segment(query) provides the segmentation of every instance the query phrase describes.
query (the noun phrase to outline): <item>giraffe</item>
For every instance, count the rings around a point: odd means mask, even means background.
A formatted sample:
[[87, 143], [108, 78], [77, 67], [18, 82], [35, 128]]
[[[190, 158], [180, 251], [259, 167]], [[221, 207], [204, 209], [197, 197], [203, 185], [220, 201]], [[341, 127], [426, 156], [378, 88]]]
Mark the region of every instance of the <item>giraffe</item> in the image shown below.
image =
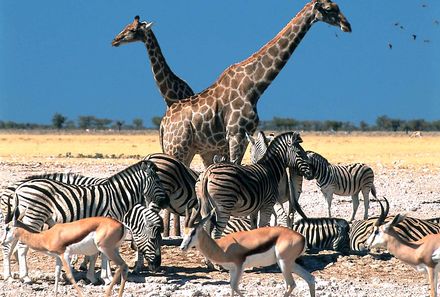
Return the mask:
[[174, 74], [168, 65], [163, 55], [156, 37], [152, 30], [152, 22], [139, 21], [140, 17], [135, 15], [134, 21], [126, 26], [114, 39], [112, 42], [112, 46], [118, 47], [120, 45], [139, 41], [145, 44], [149, 57], [154, 78], [161, 94], [167, 105], [169, 107], [180, 99], [187, 98], [194, 95], [194, 93], [190, 86], [183, 80]]
[[[112, 41], [112, 46], [119, 47], [117, 46], [135, 42], [141, 42], [145, 44], [149, 58], [154, 78], [161, 94], [165, 101], [167, 108], [180, 99], [187, 98], [194, 95], [192, 88], [183, 80], [173, 73], [164, 57], [156, 37], [152, 29], [153, 22], [139, 21], [140, 17], [135, 15], [133, 22], [127, 25]], [[165, 237], [169, 236], [170, 216], [169, 210], [165, 210], [164, 217], [164, 230], [163, 234]], [[179, 236], [180, 234], [180, 220], [178, 214], [173, 214], [174, 230], [174, 235]]]
[[312, 0], [271, 40], [255, 53], [243, 61], [229, 66], [210, 87], [192, 97], [176, 102], [168, 108], [162, 120], [160, 130], [160, 138], [163, 152], [174, 156], [189, 166], [195, 154], [199, 154], [202, 158], [205, 168], [213, 163], [213, 158], [216, 154], [228, 157], [231, 162], [241, 163], [247, 144], [246, 133], [252, 135], [255, 131], [259, 121], [256, 107], [259, 98], [285, 65], [302, 39], [314, 23], [320, 21], [339, 27], [345, 32], [351, 32], [351, 26], [345, 17], [340, 11], [338, 5], [328, 0]]

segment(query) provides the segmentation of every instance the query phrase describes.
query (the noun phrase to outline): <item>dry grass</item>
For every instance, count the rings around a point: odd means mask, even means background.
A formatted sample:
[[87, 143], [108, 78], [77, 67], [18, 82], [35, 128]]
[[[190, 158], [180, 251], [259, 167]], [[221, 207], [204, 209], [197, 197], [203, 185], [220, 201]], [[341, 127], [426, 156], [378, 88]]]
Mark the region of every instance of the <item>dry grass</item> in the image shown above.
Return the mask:
[[[389, 167], [440, 169], [440, 135], [432, 134], [418, 138], [411, 138], [404, 134], [354, 134], [350, 135], [338, 134], [327, 134], [303, 133], [303, 147], [307, 150], [312, 150], [320, 153], [333, 163], [339, 163], [362, 162], [370, 164], [374, 167], [380, 166]], [[123, 133], [79, 133], [73, 134], [55, 133], [51, 134], [33, 133], [8, 133], [2, 132], [0, 136], [0, 156], [4, 161], [13, 158], [39, 158], [56, 157], [63, 158], [67, 157], [76, 158], [112, 158], [121, 159], [134, 158], [161, 151], [158, 134], [157, 132], [135, 133], [131, 134]], [[245, 163], [249, 162], [248, 154], [244, 158]], [[195, 164], [199, 163], [201, 159], [197, 158]]]

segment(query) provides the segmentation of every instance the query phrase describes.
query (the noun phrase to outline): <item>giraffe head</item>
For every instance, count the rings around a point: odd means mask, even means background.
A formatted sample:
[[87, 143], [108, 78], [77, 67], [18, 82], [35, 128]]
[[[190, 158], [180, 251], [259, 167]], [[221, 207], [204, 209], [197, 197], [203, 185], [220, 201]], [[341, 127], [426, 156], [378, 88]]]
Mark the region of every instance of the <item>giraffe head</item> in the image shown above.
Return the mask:
[[118, 46], [122, 44], [139, 41], [144, 41], [145, 32], [151, 28], [153, 24], [152, 22], [139, 21], [140, 17], [135, 15], [134, 21], [126, 26], [114, 39], [112, 42], [112, 46]]
[[315, 14], [315, 20], [324, 22], [330, 25], [336, 26], [340, 27], [343, 32], [351, 32], [351, 26], [344, 15], [341, 12], [337, 4], [332, 2], [331, 0], [313, 0], [312, 3]]

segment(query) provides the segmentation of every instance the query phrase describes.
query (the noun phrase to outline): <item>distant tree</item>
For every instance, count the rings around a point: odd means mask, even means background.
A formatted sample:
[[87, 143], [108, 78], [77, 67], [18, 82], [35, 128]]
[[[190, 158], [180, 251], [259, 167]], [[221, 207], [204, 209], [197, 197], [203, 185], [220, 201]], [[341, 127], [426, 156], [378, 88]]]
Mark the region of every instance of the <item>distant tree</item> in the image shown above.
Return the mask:
[[78, 123], [79, 128], [82, 129], [88, 129], [93, 128], [93, 125], [95, 121], [95, 117], [93, 116], [79, 116]]
[[67, 118], [61, 114], [59, 113], [55, 113], [52, 118], [52, 122], [53, 126], [57, 129], [62, 129], [65, 122], [66, 122]]
[[160, 117], [156, 116], [152, 118], [152, 122], [154, 126], [158, 129], [159, 129], [162, 118], [163, 117]]
[[102, 119], [98, 118], [94, 118], [92, 122], [93, 126], [97, 129], [101, 130], [110, 128], [109, 126], [113, 121], [109, 119], [103, 118]]
[[328, 131], [329, 130], [336, 131], [340, 130], [340, 129], [343, 125], [344, 124], [340, 121], [329, 120], [324, 122], [324, 127], [326, 127]]
[[401, 128], [402, 122], [400, 119], [391, 119], [391, 126], [393, 131], [395, 131], [399, 130], [400, 126]]
[[360, 121], [359, 126], [360, 130], [363, 131], [367, 131], [369, 128], [368, 122], [367, 124], [365, 121]]
[[418, 131], [427, 130], [428, 124], [424, 119], [414, 119], [416, 120], [411, 120], [407, 122], [409, 128], [413, 131]]
[[384, 115], [377, 117], [376, 121], [377, 129], [380, 130], [391, 130], [392, 124], [391, 125], [391, 120], [388, 116]]
[[144, 128], [143, 124], [143, 120], [140, 118], [135, 118], [134, 120], [133, 118], [133, 123], [134, 129], [139, 130], [143, 129]]
[[121, 131], [123, 124], [124, 126], [124, 121], [117, 120], [115, 123], [116, 127], [117, 127], [118, 131]]

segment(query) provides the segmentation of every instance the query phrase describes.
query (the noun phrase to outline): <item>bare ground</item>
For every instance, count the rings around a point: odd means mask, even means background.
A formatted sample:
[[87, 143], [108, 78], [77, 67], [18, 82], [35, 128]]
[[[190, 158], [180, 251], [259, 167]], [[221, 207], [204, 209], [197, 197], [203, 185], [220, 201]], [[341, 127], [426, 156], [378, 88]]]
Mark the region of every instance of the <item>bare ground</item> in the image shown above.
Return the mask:
[[[381, 255], [377, 254], [361, 256], [354, 255], [344, 256], [330, 251], [317, 254], [306, 254], [299, 260], [316, 278], [317, 296], [428, 296], [429, 289], [427, 283], [426, 276], [418, 272], [413, 268], [386, 254]], [[139, 275], [131, 274], [123, 296], [229, 296], [229, 273], [208, 271], [203, 265], [201, 256], [195, 249], [184, 254], [175, 246], [163, 246], [162, 271], [154, 274], [147, 273]], [[376, 176], [376, 186], [379, 196], [386, 196], [390, 201], [392, 215], [401, 212], [420, 218], [440, 217], [440, 168], [424, 168], [412, 169], [397, 163], [390, 167], [386, 168], [377, 163], [374, 167]], [[53, 172], [74, 172], [92, 176], [109, 176], [137, 160], [41, 158], [35, 159], [8, 158], [8, 160], [0, 160], [0, 190], [13, 182], [29, 175]], [[0, 296], [45, 296], [52, 293], [54, 281], [54, 259], [32, 251], [28, 257], [30, 276], [35, 281], [33, 285], [21, 284], [17, 279], [13, 282], [0, 281]], [[250, 270], [244, 273], [241, 288], [246, 296], [282, 296], [284, 289], [283, 278], [278, 268], [274, 266], [263, 270]], [[326, 207], [323, 197], [313, 182], [305, 182], [300, 202], [308, 216], [326, 216]], [[336, 197], [333, 202], [332, 210], [334, 216], [348, 219], [351, 213], [351, 199], [344, 197]], [[80, 285], [87, 296], [102, 296], [105, 286], [91, 286], [80, 280]], [[298, 287], [293, 291], [293, 296], [308, 296], [308, 290], [304, 281], [295, 276]], [[131, 266], [134, 262], [134, 254], [126, 243], [122, 249], [123, 256]], [[75, 291], [71, 285], [61, 285], [60, 296], [77, 296]], [[379, 207], [373, 201], [370, 205], [370, 214], [377, 214]], [[362, 218], [363, 209], [362, 202], [357, 215], [358, 220]], [[18, 267], [14, 265], [13, 270], [17, 271]]]

